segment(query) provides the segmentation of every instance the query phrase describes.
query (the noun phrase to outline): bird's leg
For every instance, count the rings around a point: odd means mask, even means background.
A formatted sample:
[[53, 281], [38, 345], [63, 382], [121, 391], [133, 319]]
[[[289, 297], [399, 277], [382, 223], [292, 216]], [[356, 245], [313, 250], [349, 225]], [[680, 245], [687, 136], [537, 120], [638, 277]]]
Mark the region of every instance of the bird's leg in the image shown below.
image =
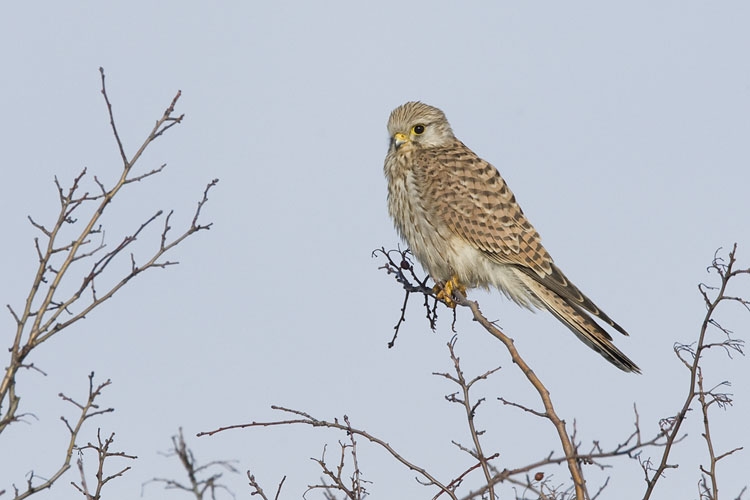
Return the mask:
[[453, 297], [453, 291], [457, 290], [465, 296], [466, 292], [466, 287], [458, 281], [458, 276], [454, 274], [448, 281], [443, 284], [437, 284], [432, 288], [436, 294], [437, 299], [443, 301], [448, 307], [452, 309], [456, 307], [456, 303]]

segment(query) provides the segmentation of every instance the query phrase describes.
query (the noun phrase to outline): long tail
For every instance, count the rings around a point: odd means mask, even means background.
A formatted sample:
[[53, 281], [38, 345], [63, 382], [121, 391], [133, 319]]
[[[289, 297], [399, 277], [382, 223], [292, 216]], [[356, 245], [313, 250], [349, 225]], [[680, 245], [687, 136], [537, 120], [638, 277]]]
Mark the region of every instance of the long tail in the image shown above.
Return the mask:
[[612, 338], [586, 311], [598, 316], [623, 334], [627, 335], [624, 329], [618, 325], [599, 309], [586, 297], [555, 267], [552, 276], [545, 278], [541, 278], [534, 272], [526, 272], [523, 268], [519, 268], [518, 276], [546, 308], [559, 320], [563, 323], [583, 342], [621, 370], [628, 372], [641, 373], [640, 368], [612, 343]]

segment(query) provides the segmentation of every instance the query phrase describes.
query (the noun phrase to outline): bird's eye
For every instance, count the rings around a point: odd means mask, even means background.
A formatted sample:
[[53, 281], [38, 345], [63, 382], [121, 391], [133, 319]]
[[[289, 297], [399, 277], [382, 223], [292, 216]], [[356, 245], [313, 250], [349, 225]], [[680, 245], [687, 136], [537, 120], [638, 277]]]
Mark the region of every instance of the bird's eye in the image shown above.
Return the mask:
[[421, 124], [419, 124], [414, 126], [413, 125], [412, 131], [415, 135], [419, 135], [423, 134], [425, 130], [425, 126]]

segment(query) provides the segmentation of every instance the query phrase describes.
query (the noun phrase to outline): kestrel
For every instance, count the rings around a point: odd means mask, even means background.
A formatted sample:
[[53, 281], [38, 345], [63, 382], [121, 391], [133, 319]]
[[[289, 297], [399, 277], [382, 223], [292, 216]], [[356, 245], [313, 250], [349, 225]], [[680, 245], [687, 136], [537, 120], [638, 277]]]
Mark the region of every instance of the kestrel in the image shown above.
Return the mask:
[[581, 340], [623, 371], [641, 373], [637, 365], [612, 344], [612, 338], [591, 316], [596, 316], [624, 335], [629, 334], [602, 311], [572, 283], [555, 264], [541, 243], [540, 236], [524, 215], [513, 194], [495, 167], [481, 158], [456, 138], [443, 112], [422, 102], [408, 102], [393, 110], [388, 121], [390, 144], [384, 167], [388, 185], [388, 207], [398, 232], [407, 242], [413, 254], [437, 284], [438, 297], [454, 308], [451, 295], [456, 288], [463, 292], [468, 287], [495, 287], [516, 303], [529, 309], [546, 308]]

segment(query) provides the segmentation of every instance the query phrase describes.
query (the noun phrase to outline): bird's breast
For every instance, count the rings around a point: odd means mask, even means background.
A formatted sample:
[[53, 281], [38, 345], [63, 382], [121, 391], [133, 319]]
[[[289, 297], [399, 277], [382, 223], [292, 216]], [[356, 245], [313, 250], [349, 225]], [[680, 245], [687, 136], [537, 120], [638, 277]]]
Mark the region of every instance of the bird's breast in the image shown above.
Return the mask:
[[418, 181], [414, 171], [394, 157], [391, 165], [386, 162], [386, 176], [388, 180], [388, 198], [389, 212], [400, 235], [406, 241], [415, 257], [436, 282], [450, 279], [454, 272], [451, 262], [455, 260], [456, 252], [454, 245], [455, 236], [433, 211], [428, 198], [424, 196], [424, 190]]

